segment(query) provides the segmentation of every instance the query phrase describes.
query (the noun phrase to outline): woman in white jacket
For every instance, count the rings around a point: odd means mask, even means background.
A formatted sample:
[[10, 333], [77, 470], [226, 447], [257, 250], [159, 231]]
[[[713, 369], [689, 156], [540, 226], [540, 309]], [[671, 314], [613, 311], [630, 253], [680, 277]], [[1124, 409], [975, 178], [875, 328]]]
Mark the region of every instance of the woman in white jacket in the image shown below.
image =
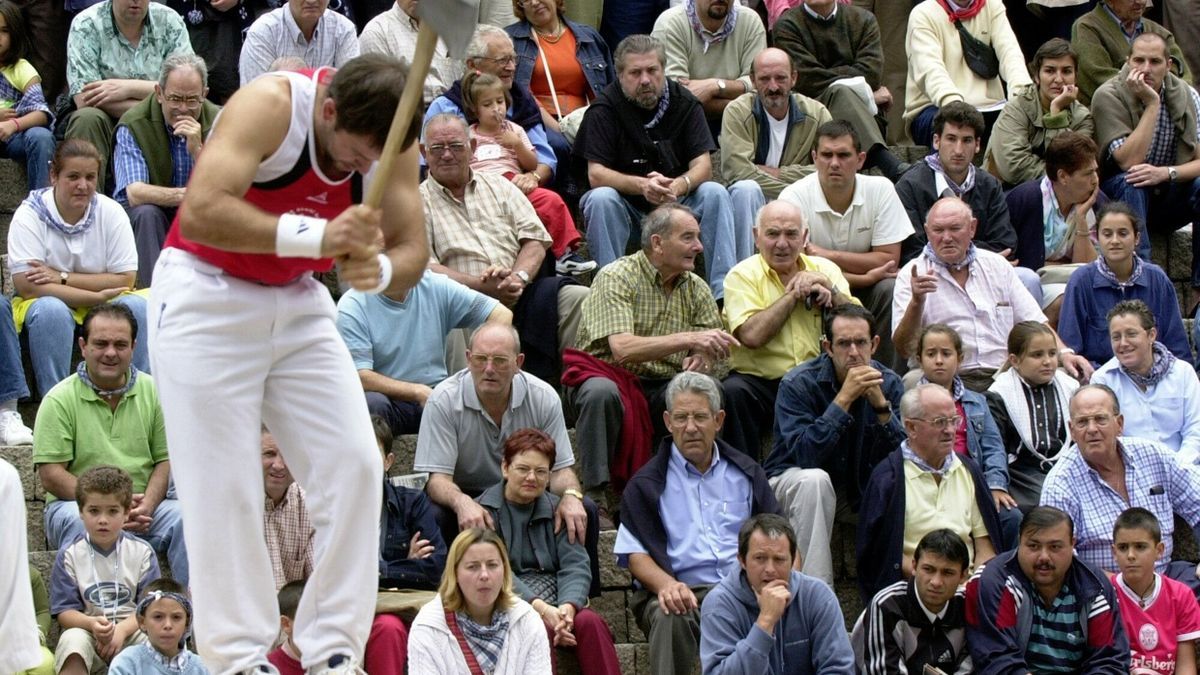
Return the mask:
[[411, 627], [408, 646], [409, 669], [414, 672], [450, 675], [549, 675], [552, 671], [549, 642], [542, 622], [530, 605], [512, 592], [512, 574], [506, 548], [501, 538], [491, 530], [473, 528], [460, 533], [451, 544], [437, 597], [422, 607]]

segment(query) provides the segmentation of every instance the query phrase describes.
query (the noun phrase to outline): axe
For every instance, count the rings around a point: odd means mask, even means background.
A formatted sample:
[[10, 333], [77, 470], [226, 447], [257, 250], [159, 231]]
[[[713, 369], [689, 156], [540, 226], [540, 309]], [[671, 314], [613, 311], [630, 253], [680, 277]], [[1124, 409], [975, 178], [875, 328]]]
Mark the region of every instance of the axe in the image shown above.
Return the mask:
[[463, 56], [474, 32], [479, 0], [421, 0], [417, 6], [417, 17], [420, 21], [415, 51], [384, 147], [366, 196], [364, 204], [375, 209], [379, 207], [393, 166], [400, 150], [399, 145], [408, 133], [408, 128], [423, 97], [423, 86], [428, 73], [439, 35], [446, 44], [450, 55], [458, 57]]

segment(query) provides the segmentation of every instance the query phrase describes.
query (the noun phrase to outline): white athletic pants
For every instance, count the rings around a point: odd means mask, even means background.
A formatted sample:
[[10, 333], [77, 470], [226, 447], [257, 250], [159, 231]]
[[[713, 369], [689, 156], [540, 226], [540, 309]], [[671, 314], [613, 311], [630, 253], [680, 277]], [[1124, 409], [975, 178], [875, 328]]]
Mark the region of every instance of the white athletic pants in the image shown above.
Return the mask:
[[305, 488], [314, 534], [314, 568], [297, 612], [294, 637], [306, 667], [314, 667], [341, 653], [361, 659], [371, 625], [377, 588], [378, 540], [382, 468], [359, 379], [335, 325], [335, 307], [326, 288], [310, 277], [276, 288], [227, 276], [222, 270], [178, 249], [164, 249], [156, 265], [148, 315], [153, 369], [164, 413], [173, 475], [183, 512], [199, 653], [214, 675], [224, 675], [267, 665], [266, 656], [279, 631], [275, 586], [263, 534], [264, 493], [259, 425], [265, 423], [274, 436], [295, 479]]
[[0, 548], [0, 610], [0, 673], [15, 673], [38, 666], [42, 659], [28, 567], [27, 530], [25, 498], [18, 473], [12, 465], [0, 458], [0, 536], [4, 538]]

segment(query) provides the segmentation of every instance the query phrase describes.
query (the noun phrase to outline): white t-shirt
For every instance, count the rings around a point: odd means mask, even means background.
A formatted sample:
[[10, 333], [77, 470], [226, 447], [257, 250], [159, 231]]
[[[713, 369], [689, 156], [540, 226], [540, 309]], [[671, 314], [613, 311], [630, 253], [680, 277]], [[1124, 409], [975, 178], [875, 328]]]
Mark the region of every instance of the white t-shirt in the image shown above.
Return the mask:
[[768, 114], [767, 119], [769, 124], [770, 138], [770, 145], [764, 165], [778, 169], [788, 132], [788, 119], [778, 120]]
[[[99, 194], [96, 201], [96, 221], [86, 232], [73, 236], [67, 236], [42, 221], [27, 203], [22, 203], [13, 216], [8, 236], [9, 265], [13, 274], [28, 272], [32, 261], [39, 261], [56, 270], [80, 273], [123, 273], [137, 270], [138, 264], [136, 247], [131, 225], [125, 210], [115, 201]], [[40, 196], [52, 216], [62, 222], [53, 197], [53, 190], [47, 190]], [[91, 214], [85, 212], [84, 220]]]
[[862, 253], [871, 251], [873, 247], [902, 242], [913, 233], [913, 226], [890, 180], [881, 176], [857, 175], [851, 204], [845, 213], [837, 213], [829, 205], [820, 186], [818, 173], [813, 173], [784, 189], [779, 198], [798, 205], [809, 223], [811, 242], [821, 247], [845, 252]]

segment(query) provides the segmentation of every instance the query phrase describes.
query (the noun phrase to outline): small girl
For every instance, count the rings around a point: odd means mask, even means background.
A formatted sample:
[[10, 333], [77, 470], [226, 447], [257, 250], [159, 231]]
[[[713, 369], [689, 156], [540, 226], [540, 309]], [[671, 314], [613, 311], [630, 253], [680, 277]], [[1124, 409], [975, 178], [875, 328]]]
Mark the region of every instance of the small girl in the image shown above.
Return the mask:
[[564, 201], [557, 193], [538, 186], [539, 177], [535, 172], [538, 162], [533, 146], [523, 128], [507, 119], [508, 108], [511, 103], [511, 94], [500, 79], [492, 74], [469, 71], [461, 81], [464, 109], [471, 124], [469, 128], [476, 145], [470, 166], [474, 172], [502, 174], [519, 187], [527, 197], [552, 239], [551, 249], [557, 260], [556, 269], [561, 274], [579, 274], [595, 269], [595, 261], [586, 261], [575, 252], [582, 238]]
[[138, 626], [148, 640], [122, 651], [111, 661], [108, 672], [112, 675], [143, 675], [154, 673], [165, 675], [210, 675], [198, 656], [184, 647], [190, 632], [192, 617], [191, 604], [182, 585], [170, 578], [160, 578], [148, 584], [136, 611]]
[[1045, 477], [1068, 442], [1069, 398], [1080, 384], [1060, 370], [1058, 347], [1054, 332], [1045, 324], [1033, 321], [1024, 321], [1015, 325], [1008, 336], [1008, 364], [997, 375], [989, 390], [1000, 397], [990, 399], [991, 410], [1009, 453], [1010, 494], [1024, 510], [1038, 505]]
[[49, 165], [55, 146], [50, 127], [52, 115], [43, 95], [39, 75], [32, 65], [23, 58], [27, 50], [26, 30], [20, 9], [11, 0], [0, 0], [0, 157], [25, 160], [28, 189], [32, 190], [49, 186]]

